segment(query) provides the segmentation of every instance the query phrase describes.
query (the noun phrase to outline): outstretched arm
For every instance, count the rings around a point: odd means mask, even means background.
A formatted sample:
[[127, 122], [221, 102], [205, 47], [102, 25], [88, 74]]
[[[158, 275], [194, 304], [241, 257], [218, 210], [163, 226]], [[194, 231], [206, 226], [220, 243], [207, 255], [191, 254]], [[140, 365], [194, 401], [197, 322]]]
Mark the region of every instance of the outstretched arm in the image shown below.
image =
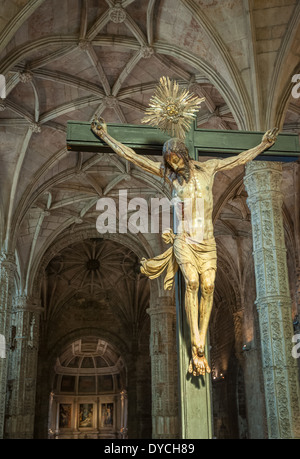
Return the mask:
[[246, 164], [248, 162], [254, 159], [261, 153], [271, 147], [275, 142], [279, 131], [277, 128], [273, 128], [273, 129], [266, 132], [263, 137], [261, 143], [257, 146], [253, 148], [243, 152], [235, 156], [230, 157], [223, 159], [218, 159], [208, 160], [205, 164], [211, 163], [215, 170], [215, 172], [231, 169], [237, 166]]
[[147, 158], [137, 154], [130, 148], [124, 145], [113, 138], [107, 133], [107, 129], [106, 124], [102, 118], [95, 118], [91, 124], [91, 128], [94, 133], [108, 145], [121, 157], [140, 167], [147, 172], [151, 173], [160, 177], [163, 177], [164, 174], [161, 162], [153, 161]]

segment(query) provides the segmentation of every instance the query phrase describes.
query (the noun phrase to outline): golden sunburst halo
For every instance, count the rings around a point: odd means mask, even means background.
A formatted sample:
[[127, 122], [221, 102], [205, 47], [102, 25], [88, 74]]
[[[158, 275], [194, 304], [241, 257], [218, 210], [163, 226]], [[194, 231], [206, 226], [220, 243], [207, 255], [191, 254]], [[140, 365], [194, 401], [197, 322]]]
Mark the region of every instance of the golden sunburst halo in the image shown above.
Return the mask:
[[160, 82], [157, 86], [154, 94], [150, 101], [149, 106], [145, 112], [146, 116], [142, 119], [142, 123], [157, 127], [164, 132], [166, 132], [173, 137], [177, 137], [181, 139], [185, 138], [186, 133], [190, 128], [191, 123], [196, 116], [196, 114], [205, 98], [200, 98], [187, 90], [179, 88], [178, 82], [169, 79], [169, 77], [161, 77]]

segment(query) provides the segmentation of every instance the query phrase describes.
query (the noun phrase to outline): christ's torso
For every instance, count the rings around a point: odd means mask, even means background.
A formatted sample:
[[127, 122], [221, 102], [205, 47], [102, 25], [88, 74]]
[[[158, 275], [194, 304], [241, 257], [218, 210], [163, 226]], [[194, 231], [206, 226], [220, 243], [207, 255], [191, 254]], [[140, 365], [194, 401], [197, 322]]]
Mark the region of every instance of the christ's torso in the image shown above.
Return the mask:
[[213, 201], [212, 187], [213, 187], [214, 174], [203, 164], [200, 170], [193, 165], [191, 166], [189, 182], [184, 180], [181, 185], [177, 178], [172, 181], [173, 187], [173, 200], [177, 218], [177, 224], [175, 230], [179, 233], [185, 232], [190, 238], [196, 242], [213, 238], [213, 225], [212, 221]]

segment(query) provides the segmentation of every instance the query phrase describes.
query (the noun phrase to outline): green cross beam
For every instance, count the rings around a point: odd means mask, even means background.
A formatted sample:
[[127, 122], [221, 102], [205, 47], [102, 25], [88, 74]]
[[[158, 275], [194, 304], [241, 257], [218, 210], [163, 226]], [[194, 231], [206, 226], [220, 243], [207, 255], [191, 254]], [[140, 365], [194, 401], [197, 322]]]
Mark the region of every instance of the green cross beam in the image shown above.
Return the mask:
[[[197, 159], [202, 156], [225, 157], [234, 155], [254, 147], [260, 143], [264, 132], [258, 132], [209, 130], [199, 129], [196, 126], [187, 133], [186, 142], [191, 157]], [[108, 124], [108, 133], [114, 138], [120, 142], [132, 148], [139, 154], [153, 155], [160, 156], [162, 153], [162, 145], [170, 137], [157, 129], [149, 126], [141, 125], [119, 124]], [[88, 122], [69, 121], [67, 125], [67, 147], [69, 151], [93, 152], [102, 152], [113, 153], [113, 151], [102, 141], [96, 137], [92, 131]], [[286, 162], [291, 161], [296, 161], [300, 155], [300, 147], [298, 134], [288, 133], [279, 134], [276, 142], [271, 148], [260, 155], [257, 159], [269, 160]]]

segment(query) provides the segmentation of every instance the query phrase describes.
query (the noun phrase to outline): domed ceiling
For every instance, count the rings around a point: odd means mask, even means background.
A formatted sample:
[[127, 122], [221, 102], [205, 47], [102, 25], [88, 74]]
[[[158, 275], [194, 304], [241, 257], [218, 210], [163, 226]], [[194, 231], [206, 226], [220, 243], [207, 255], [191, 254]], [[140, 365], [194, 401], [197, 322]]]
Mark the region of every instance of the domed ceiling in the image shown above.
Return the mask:
[[42, 305], [48, 319], [54, 321], [61, 313], [61, 309], [68, 305], [77, 304], [80, 310], [87, 312], [87, 308], [95, 301], [120, 316], [126, 329], [133, 324], [143, 324], [146, 314], [146, 309], [149, 304], [149, 285], [146, 277], [139, 274], [139, 263], [135, 254], [129, 249], [113, 241], [96, 238], [72, 244], [61, 251], [53, 258], [46, 269], [47, 282], [43, 282], [42, 295]]

